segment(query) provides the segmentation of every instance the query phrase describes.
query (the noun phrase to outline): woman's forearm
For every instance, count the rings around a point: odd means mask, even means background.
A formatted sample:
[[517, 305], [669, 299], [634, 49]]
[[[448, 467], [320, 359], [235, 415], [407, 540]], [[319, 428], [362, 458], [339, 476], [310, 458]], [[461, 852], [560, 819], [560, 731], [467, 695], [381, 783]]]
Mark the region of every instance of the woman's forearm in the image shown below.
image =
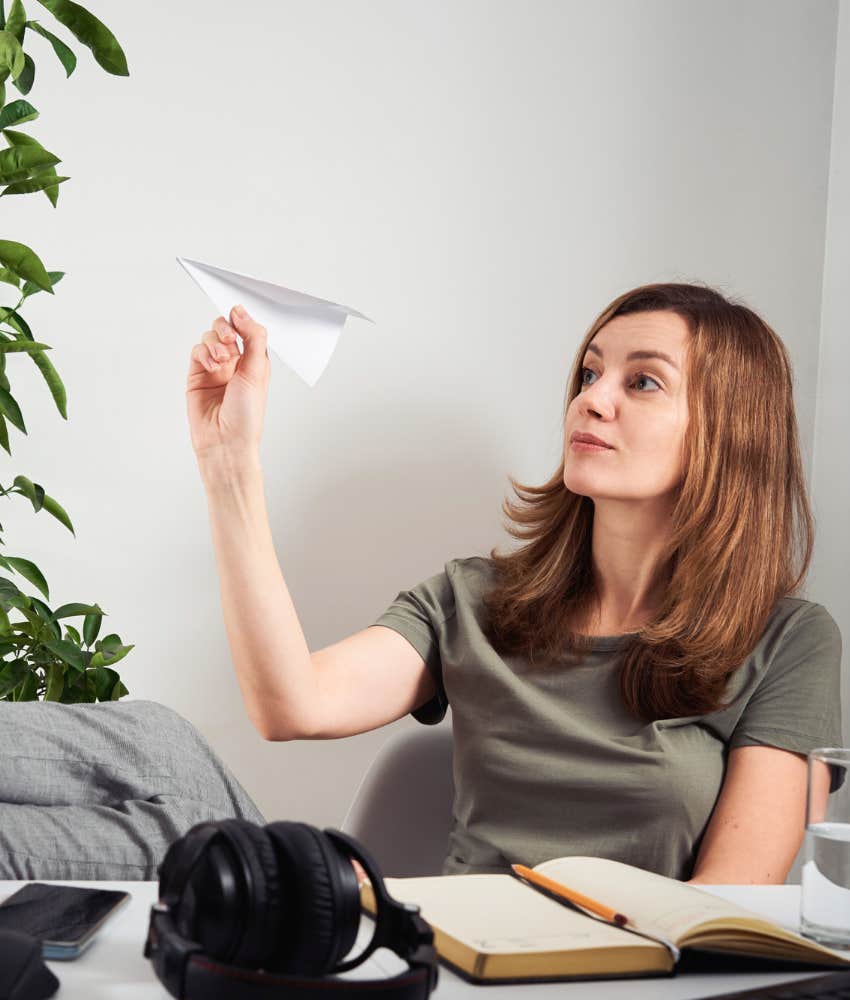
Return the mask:
[[314, 704], [315, 677], [310, 652], [275, 553], [265, 502], [263, 478], [259, 455], [215, 451], [198, 455], [198, 462], [207, 497], [211, 531], [218, 573], [223, 614], [232, 657], [248, 716], [264, 739], [291, 739], [304, 730], [306, 714]]

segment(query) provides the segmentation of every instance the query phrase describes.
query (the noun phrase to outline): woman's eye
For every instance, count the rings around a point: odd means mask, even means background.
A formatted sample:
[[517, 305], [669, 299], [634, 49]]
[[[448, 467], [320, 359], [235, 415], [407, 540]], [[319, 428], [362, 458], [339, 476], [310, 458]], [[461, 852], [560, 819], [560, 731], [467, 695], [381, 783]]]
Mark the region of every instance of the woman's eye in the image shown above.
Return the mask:
[[[658, 382], [650, 376], [643, 373], [638, 373], [634, 378], [632, 385], [636, 385], [642, 381], [647, 381], [653, 383], [657, 390], [661, 388]], [[588, 385], [593, 383], [586, 381], [586, 374], [596, 374], [593, 370], [585, 367], [583, 367], [581, 373], [581, 385]]]
[[660, 385], [650, 376], [641, 373], [636, 376], [635, 380], [635, 384], [638, 382], [643, 380], [651, 382], [656, 386], [656, 388], [660, 389]]

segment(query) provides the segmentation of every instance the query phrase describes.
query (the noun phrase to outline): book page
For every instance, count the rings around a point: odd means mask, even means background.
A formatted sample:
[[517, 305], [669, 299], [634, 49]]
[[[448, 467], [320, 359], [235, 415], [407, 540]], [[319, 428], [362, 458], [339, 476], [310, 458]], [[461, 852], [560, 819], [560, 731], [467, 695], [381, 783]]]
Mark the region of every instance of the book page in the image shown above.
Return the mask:
[[390, 895], [398, 900], [419, 905], [422, 917], [436, 928], [481, 953], [515, 953], [627, 947], [667, 953], [662, 945], [602, 922], [594, 920], [535, 891], [510, 875], [494, 874], [466, 874], [462, 875], [401, 878], [386, 877], [384, 883]]
[[678, 944], [683, 935], [703, 922], [715, 919], [740, 918], [768, 922], [762, 915], [680, 881], [610, 859], [584, 856], [568, 856], [547, 861], [534, 866], [534, 870], [613, 908], [634, 921], [636, 929], [659, 934]]

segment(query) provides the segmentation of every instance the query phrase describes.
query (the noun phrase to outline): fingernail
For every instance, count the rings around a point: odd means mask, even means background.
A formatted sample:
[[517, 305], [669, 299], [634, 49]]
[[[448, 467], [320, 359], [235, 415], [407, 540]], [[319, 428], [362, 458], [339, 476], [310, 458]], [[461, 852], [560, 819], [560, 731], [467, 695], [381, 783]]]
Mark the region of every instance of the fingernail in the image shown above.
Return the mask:
[[236, 305], [234, 308], [235, 313], [240, 316], [245, 316], [245, 310], [242, 305]]

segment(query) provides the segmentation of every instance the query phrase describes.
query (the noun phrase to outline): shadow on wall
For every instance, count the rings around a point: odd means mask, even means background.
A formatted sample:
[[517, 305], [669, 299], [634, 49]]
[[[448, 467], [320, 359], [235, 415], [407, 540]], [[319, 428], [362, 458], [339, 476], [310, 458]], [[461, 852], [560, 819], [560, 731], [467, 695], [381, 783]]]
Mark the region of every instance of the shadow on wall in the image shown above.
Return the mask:
[[[268, 484], [268, 505], [283, 571], [311, 648], [327, 645], [371, 624], [401, 590], [410, 588], [443, 568], [444, 563], [453, 558], [487, 554], [492, 546], [511, 541], [501, 527], [501, 503], [507, 489], [506, 450], [481, 426], [460, 415], [457, 419], [406, 412], [387, 430], [386, 413], [375, 409], [350, 415], [345, 429], [325, 425], [313, 462], [321, 471], [309, 482], [309, 490], [284, 499]], [[345, 440], [345, 456], [339, 455], [339, 440]]]

